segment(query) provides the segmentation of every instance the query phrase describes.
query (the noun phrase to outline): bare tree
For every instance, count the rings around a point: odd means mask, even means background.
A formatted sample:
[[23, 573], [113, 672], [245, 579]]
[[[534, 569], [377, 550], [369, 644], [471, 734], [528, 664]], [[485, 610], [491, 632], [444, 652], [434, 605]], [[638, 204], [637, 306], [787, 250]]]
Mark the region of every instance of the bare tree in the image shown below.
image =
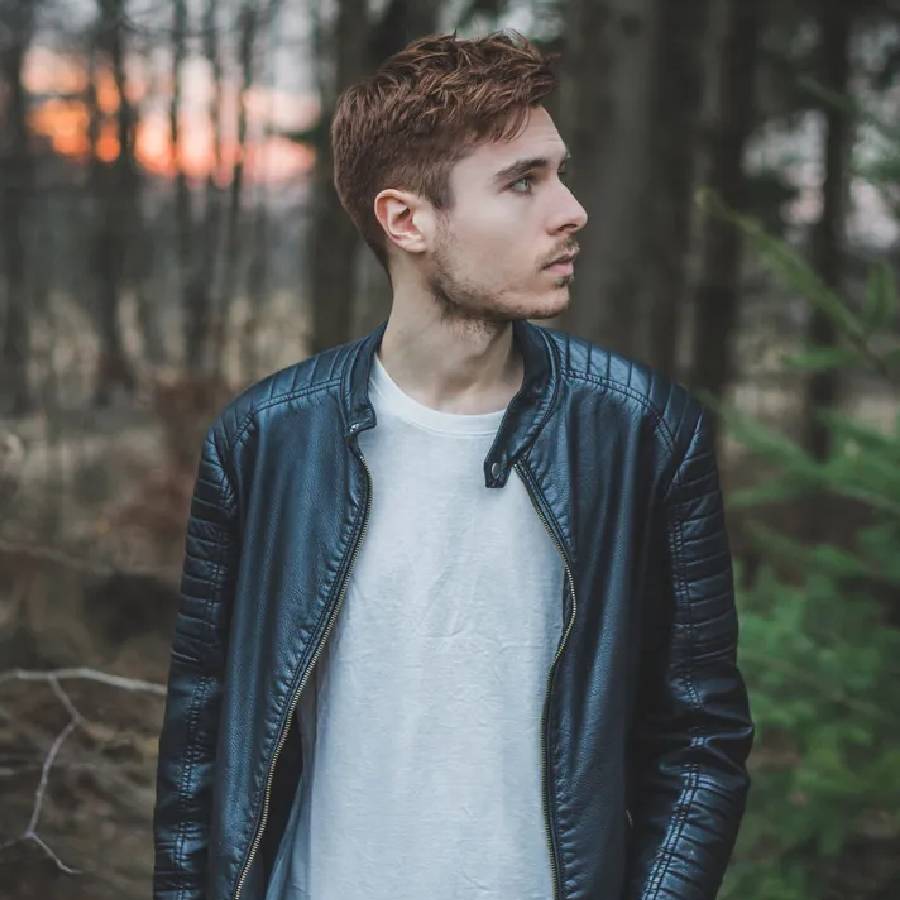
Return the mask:
[[[423, 0], [413, 3], [408, 0], [393, 0], [386, 7], [380, 18], [374, 22], [368, 39], [372, 70], [412, 40], [437, 31], [438, 7], [436, 0]], [[358, 239], [356, 244], [360, 267], [360, 282], [354, 284], [355, 309], [351, 310], [346, 339], [371, 329], [389, 314], [392, 301], [392, 286], [375, 255]], [[477, 0], [478, 12], [496, 19], [506, 0]], [[464, 24], [466, 20], [464, 11], [459, 24]]]
[[[240, 258], [240, 241], [244, 188], [244, 163], [247, 152], [247, 95], [253, 84], [255, 68], [256, 42], [260, 21], [259, 3], [255, 0], [243, 0], [237, 14], [238, 44], [238, 59], [241, 71], [241, 80], [236, 99], [237, 109], [237, 152], [231, 171], [231, 184], [225, 228], [225, 254], [220, 302], [220, 313], [223, 323], [228, 321], [235, 291], [239, 282], [237, 275]], [[250, 306], [249, 317], [245, 327], [254, 327], [253, 295], [249, 294], [247, 299]], [[216, 369], [221, 372], [225, 367], [224, 358], [220, 355]]]
[[[119, 318], [120, 296], [124, 282], [129, 239], [139, 215], [138, 197], [139, 177], [134, 152], [136, 116], [127, 94], [125, 59], [124, 0], [98, 0], [98, 14], [90, 53], [92, 76], [89, 91], [92, 144], [91, 167], [97, 216], [93, 238], [91, 259], [98, 278], [97, 317], [101, 349], [95, 389], [95, 402], [101, 406], [109, 403], [116, 387], [131, 392], [135, 385], [135, 379], [124, 349]], [[100, 114], [96, 99], [96, 59], [99, 54], [109, 66], [115, 85], [117, 100], [116, 126], [117, 138], [117, 155], [109, 166], [98, 155]]]
[[317, 131], [316, 160], [312, 190], [312, 222], [308, 255], [310, 274], [311, 330], [309, 352], [314, 353], [347, 340], [355, 285], [354, 269], [347, 261], [354, 259], [358, 238], [355, 228], [340, 206], [333, 185], [333, 160], [326, 123], [330, 121], [338, 94], [347, 86], [365, 75], [368, 67], [367, 46], [368, 11], [366, 0], [338, 0], [334, 33], [327, 38], [323, 33], [318, 35], [315, 64], [320, 73], [333, 60], [334, 78], [320, 81], [320, 127]]
[[[317, 20], [315, 65], [318, 74], [322, 111], [318, 127], [313, 132], [316, 151], [316, 163], [313, 186], [313, 214], [309, 248], [312, 315], [310, 353], [350, 340], [354, 319], [354, 299], [357, 295], [356, 268], [347, 261], [355, 261], [360, 250], [368, 254], [349, 218], [341, 207], [333, 185], [333, 163], [328, 128], [338, 95], [348, 86], [373, 71], [387, 58], [415, 38], [435, 32], [438, 6], [435, 0], [389, 0], [379, 16], [373, 17], [365, 0], [338, 0], [336, 18], [330, 30], [323, 29]], [[378, 276], [383, 292], [365, 299], [388, 302], [388, 279]], [[372, 267], [372, 259], [366, 255], [365, 264]], [[363, 320], [373, 318], [369, 313], [364, 313]]]
[[695, 164], [699, 148], [698, 129], [703, 97], [704, 52], [708, 36], [709, 0], [685, 0], [679, 3], [658, 0], [659, 26], [654, 54], [655, 68], [652, 125], [652, 162], [645, 205], [646, 223], [645, 263], [647, 274], [646, 320], [649, 328], [648, 360], [667, 375], [676, 376], [679, 329], [687, 302], [688, 264], [691, 234]]
[[571, 171], [572, 190], [588, 212], [590, 220], [578, 236], [581, 253], [570, 306], [559, 318], [559, 327], [625, 353], [637, 347], [640, 297], [646, 263], [640, 241], [646, 215], [644, 190], [648, 182], [652, 66], [658, 4], [650, 0], [572, 0], [564, 6], [565, 24], [561, 46], [559, 128], [573, 155]]
[[5, 386], [3, 402], [9, 413], [19, 415], [31, 411], [33, 400], [28, 382], [29, 332], [25, 243], [28, 209], [32, 193], [33, 163], [29, 149], [26, 115], [26, 94], [22, 79], [23, 64], [34, 26], [35, 4], [29, 0], [4, 0], [0, 6], [0, 19], [6, 23], [5, 35], [0, 40], [0, 78], [5, 89], [6, 100], [0, 133], [0, 193], [2, 248], [6, 286], [6, 305], [2, 344], [2, 382]]
[[[251, 317], [247, 327], [242, 331], [240, 345], [241, 369], [248, 381], [254, 379], [259, 365], [258, 336], [258, 325], [263, 316], [263, 306], [266, 297], [269, 277], [270, 215], [266, 186], [267, 177], [265, 143], [274, 130], [272, 121], [273, 111], [273, 99], [271, 90], [266, 93], [266, 102], [257, 133], [260, 149], [255, 170], [255, 190], [256, 196], [248, 260], [246, 290], [251, 310]], [[258, 47], [261, 57], [266, 58], [274, 50], [276, 17], [270, 5], [264, 28], [258, 38]]]
[[187, 8], [185, 0], [173, 0], [172, 7], [171, 58], [171, 70], [172, 90], [169, 106], [169, 133], [175, 180], [176, 255], [185, 333], [185, 358], [187, 366], [192, 369], [202, 368], [204, 364], [203, 344], [205, 336], [204, 323], [198, 314], [193, 289], [195, 280], [193, 254], [193, 221], [191, 197], [184, 165], [182, 137], [180, 123], [183, 94], [183, 71], [186, 53]]
[[[166, 251], [160, 242], [152, 239], [149, 226], [138, 213], [140, 204], [139, 194], [133, 198], [135, 215], [131, 216], [131, 228], [128, 245], [128, 280], [135, 294], [137, 323], [141, 337], [142, 362], [153, 366], [166, 364], [168, 355], [162, 319], [159, 295], [155, 282], [154, 275], [158, 267], [166, 268], [164, 262]], [[148, 41], [142, 45], [135, 41], [129, 43], [129, 55], [134, 57], [153, 48], [154, 42]], [[142, 184], [140, 169], [136, 167], [137, 186]], [[140, 115], [140, 108], [135, 108], [135, 123]]]
[[197, 283], [198, 291], [196, 301], [207, 313], [209, 317], [212, 346], [208, 349], [214, 376], [220, 376], [223, 357], [225, 326], [223, 311], [217, 308], [216, 275], [216, 264], [219, 257], [219, 237], [222, 213], [222, 192], [216, 180], [222, 165], [222, 138], [221, 117], [223, 90], [223, 72], [216, 23], [216, 0], [206, 0], [203, 13], [204, 55], [209, 66], [211, 89], [207, 112], [213, 144], [212, 164], [206, 178], [205, 191], [205, 209], [202, 233], [202, 250]]
[[[729, 208], [743, 210], [747, 203], [747, 180], [742, 161], [754, 118], [754, 74], [757, 66], [760, 25], [763, 12], [759, 3], [747, 3], [742, 0], [728, 0], [723, 9], [722, 35], [713, 69], [718, 73], [717, 112], [710, 136], [708, 184]], [[709, 216], [704, 221], [700, 269], [695, 295], [694, 353], [689, 378], [690, 386], [704, 389], [721, 397], [735, 375], [733, 346], [737, 323], [742, 252], [740, 234], [737, 229], [723, 226], [717, 218]], [[715, 442], [718, 432], [718, 419], [710, 422]]]
[[[822, 110], [825, 131], [823, 199], [821, 215], [814, 228], [812, 238], [813, 263], [823, 282], [838, 293], [842, 291], [846, 265], [846, 233], [850, 180], [850, 157], [853, 141], [853, 122], [851, 112], [825, 101]], [[821, 64], [821, 81], [832, 94], [843, 97], [848, 92], [850, 77], [850, 46], [854, 21], [854, 11], [848, 0], [820, 0], [819, 9]], [[803, 410], [804, 446], [815, 459], [823, 460], [829, 455], [832, 430], [818, 419], [820, 412], [838, 407], [840, 396], [840, 373], [835, 369], [811, 372], [807, 382]], [[817, 306], [812, 309], [808, 329], [810, 344], [821, 347], [836, 346], [837, 338], [835, 323]], [[824, 539], [832, 517], [823, 514], [822, 499], [814, 497], [806, 505], [806, 529], [812, 539]]]
[[[825, 125], [825, 155], [822, 211], [813, 234], [814, 264], [823, 281], [830, 287], [840, 291], [844, 275], [846, 242], [845, 238], [850, 176], [849, 156], [853, 139], [852, 119], [848, 112], [826, 101], [822, 109]], [[848, 0], [819, 0], [819, 21], [821, 32], [821, 67], [823, 84], [834, 94], [844, 96], [849, 87], [850, 65], [849, 52], [854, 13]], [[814, 457], [821, 460], [828, 456], [831, 430], [815, 418], [820, 410], [832, 408], [838, 403], [839, 373], [833, 369], [812, 373], [807, 384], [805, 411], [805, 446]], [[809, 339], [814, 345], [827, 346], [836, 344], [835, 325], [817, 306], [812, 312], [809, 327]], [[813, 514], [810, 523], [815, 524], [819, 517]]]

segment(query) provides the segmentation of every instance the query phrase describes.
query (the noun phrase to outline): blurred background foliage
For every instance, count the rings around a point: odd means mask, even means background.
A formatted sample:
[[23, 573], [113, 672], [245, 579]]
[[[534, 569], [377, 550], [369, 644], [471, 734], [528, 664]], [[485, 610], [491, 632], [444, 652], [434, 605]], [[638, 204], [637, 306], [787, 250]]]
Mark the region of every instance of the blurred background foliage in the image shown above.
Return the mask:
[[0, 0], [0, 777], [6, 813], [0, 835], [0, 892], [8, 897], [120, 898], [148, 896], [152, 861], [151, 820], [158, 734], [190, 492], [203, 434], [220, 406], [250, 382], [319, 350], [358, 337], [389, 315], [390, 287], [333, 194], [327, 126], [337, 93], [415, 37], [442, 30], [469, 37], [510, 26], [561, 57], [559, 90], [546, 104], [573, 155], [569, 185], [590, 214], [567, 313], [545, 322], [651, 365], [694, 390], [714, 414], [741, 625], [739, 655], [757, 727], [748, 810], [720, 896], [745, 900], [888, 900], [900, 896], [900, 670], [900, 438], [897, 270], [900, 258], [900, 6], [895, 0], [454, 0]]
[[[741, 629], [740, 662], [752, 694], [752, 710], [759, 740], [751, 802], [722, 896], [797, 899], [811, 897], [885, 896], [896, 887], [897, 811], [900, 807], [900, 711], [892, 701], [900, 675], [900, 634], [897, 604], [900, 584], [900, 409], [888, 430], [879, 430], [842, 411], [822, 407], [815, 412], [829, 436], [827, 457], [819, 460], [790, 438], [704, 392], [703, 399], [721, 415], [744, 446], [772, 467], [765, 480], [729, 495], [731, 510], [769, 509], [766, 516], [745, 521], [759, 560], [752, 579], [739, 559], [735, 577]], [[804, 258], [754, 219], [726, 208], [708, 193], [699, 193], [699, 207], [739, 227], [756, 254], [783, 283], [798, 291], [832, 320], [839, 341], [830, 346], [811, 345], [782, 357], [786, 372], [839, 371], [845, 366], [859, 365], [892, 387], [900, 375], [897, 286], [894, 271], [884, 259], [872, 263], [860, 312], [825, 284]], [[816, 541], [781, 533], [774, 509], [806, 501], [813, 515], [824, 515], [823, 494], [859, 508], [860, 520], [842, 533], [839, 541]], [[891, 139], [883, 157], [860, 171], [885, 193], [900, 187], [900, 135], [877, 123]]]

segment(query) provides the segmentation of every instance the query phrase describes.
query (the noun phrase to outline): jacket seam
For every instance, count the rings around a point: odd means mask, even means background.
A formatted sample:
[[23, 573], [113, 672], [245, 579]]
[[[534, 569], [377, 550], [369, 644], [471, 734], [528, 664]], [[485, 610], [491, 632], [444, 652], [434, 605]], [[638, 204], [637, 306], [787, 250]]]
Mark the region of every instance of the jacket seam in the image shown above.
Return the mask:
[[[659, 436], [670, 456], [674, 459], [676, 451], [676, 439], [662, 411], [645, 395], [612, 378], [594, 376], [582, 371], [569, 368], [565, 371], [568, 376], [612, 390], [638, 403], [646, 413], [654, 418], [654, 434]], [[680, 470], [693, 442], [693, 436], [685, 452], [685, 457], [676, 465], [672, 477], [667, 482], [664, 478], [665, 465], [660, 474], [663, 480], [658, 490], [664, 490], [661, 502], [665, 503], [677, 479]], [[688, 393], [689, 405], [693, 397]]]
[[[255, 794], [251, 807], [259, 805], [258, 813], [251, 821], [251, 827], [245, 830], [242, 842], [248, 846], [235, 869], [239, 878], [249, 856], [249, 850], [257, 831], [262, 815], [263, 797], [269, 767], [263, 767], [262, 779], [255, 789]], [[296, 674], [285, 697], [288, 708], [306, 663], [315, 652], [318, 642], [311, 642], [304, 658], [298, 661]], [[334, 590], [342, 581], [342, 576], [339, 572], [327, 601], [324, 605], [315, 626], [317, 632], [322, 625], [323, 619], [327, 624], [327, 620], [334, 596]], [[363, 505], [356, 528], [360, 530], [367, 511]], [[352, 548], [346, 558], [346, 563], [342, 570], [345, 577], [352, 555]], [[290, 729], [290, 721], [286, 720], [284, 728]], [[277, 735], [273, 747], [273, 751], [278, 742]], [[284, 715], [285, 710], [283, 708], [278, 718]]]
[[660, 432], [665, 443], [670, 452], [674, 452], [675, 446], [674, 436], [664, 416], [657, 406], [646, 396], [614, 379], [594, 376], [584, 372], [570, 368], [566, 370], [566, 374], [574, 378], [611, 389], [639, 403], [645, 411], [650, 413], [653, 417], [655, 422], [654, 430]]
[[[246, 865], [250, 854], [250, 847], [260, 825], [264, 800], [265, 787], [268, 774], [268, 767], [264, 767], [262, 771], [262, 778], [255, 790], [255, 795], [251, 807], [258, 806], [257, 815], [250, 820], [250, 828], [245, 830], [242, 842], [246, 847], [235, 870], [238, 878]], [[315, 648], [311, 642], [304, 658], [298, 660], [296, 672], [286, 696], [286, 705], [288, 709], [302, 673], [308, 661], [315, 652]], [[331, 603], [327, 601], [319, 618], [316, 623], [316, 631], [321, 625], [324, 616], [327, 621], [327, 614]], [[279, 743], [276, 735], [272, 752], [274, 756], [274, 748]], [[279, 713], [279, 720], [285, 713], [284, 707]], [[290, 721], [285, 721], [285, 727], [290, 730]]]
[[[684, 598], [688, 628], [689, 641], [687, 665], [688, 675], [687, 685], [691, 698], [692, 705], [699, 714], [702, 706], [695, 685], [694, 659], [693, 652], [696, 644], [695, 629], [692, 612], [691, 594], [689, 581], [684, 576], [683, 568], [684, 564], [684, 539], [682, 523], [679, 519], [675, 519], [674, 526], [677, 567], [681, 584], [681, 592]], [[696, 731], [695, 726], [692, 730]]]
[[[699, 442], [704, 421], [704, 416], [702, 408], [683, 457], [676, 467], [672, 475], [671, 480], [662, 499], [663, 505], [670, 505], [670, 496], [675, 488], [683, 486], [682, 474], [686, 464], [690, 461], [695, 461], [700, 458], [693, 452], [695, 445]], [[679, 501], [671, 505], [679, 505], [691, 498], [687, 497], [685, 501]], [[708, 455], [712, 456], [712, 451], [708, 451]]]
[[694, 763], [687, 765], [685, 770], [686, 780], [678, 799], [678, 810], [675, 816], [675, 821], [670, 826], [670, 831], [654, 867], [655, 869], [648, 884], [648, 894], [645, 900], [657, 900], [664, 880], [674, 855], [674, 849], [683, 831], [699, 785], [698, 765]]
[[[552, 395], [546, 399], [529, 431], [523, 437], [521, 451], [510, 460], [510, 466], [514, 466], [519, 459], [525, 459], [557, 408], [557, 402], [563, 380], [561, 376], [557, 381]], [[564, 372], [558, 348], [553, 340], [546, 334], [546, 330], [539, 326], [535, 326], [543, 339], [545, 347], [554, 361], [559, 372]], [[506, 415], [503, 418], [505, 422]]]
[[[558, 779], [548, 766], [547, 775], [552, 791], [553, 802], [548, 804], [548, 814], [552, 829], [555, 825], [557, 837], [557, 850], [556, 859], [559, 864], [558, 879], [563, 897], [565, 893], [565, 886], [567, 879], [567, 865], [559, 837], [561, 833], [559, 811], [560, 803]], [[559, 749], [558, 730], [553, 728], [553, 721], [549, 714], [557, 672], [552, 665], [553, 670], [548, 691], [547, 702], [548, 748], [556, 751], [552, 756], [552, 763], [554, 768], [558, 766]], [[547, 504], [549, 515], [548, 524], [551, 519], [558, 524], [547, 503], [545, 495], [536, 477], [525, 459], [521, 459], [521, 472], [526, 489], [529, 483], [536, 496]], [[562, 589], [565, 597], [566, 591], [565, 579], [570, 579], [567, 571]], [[563, 634], [567, 622], [563, 621]], [[551, 854], [553, 849], [551, 844]]]
[[327, 388], [340, 384], [341, 378], [333, 378], [326, 381], [317, 382], [311, 385], [282, 394], [276, 396], [258, 404], [253, 404], [244, 416], [229, 443], [226, 433], [226, 451], [230, 457], [238, 448], [244, 438], [247, 431], [258, 413], [270, 408]]
[[[224, 506], [224, 512], [231, 518], [236, 510], [231, 482], [225, 469], [221, 455], [214, 439], [215, 429], [215, 424], [210, 432], [208, 441], [211, 445], [214, 465], [218, 478], [218, 483], [214, 483], [215, 487]], [[212, 520], [210, 524], [216, 533], [224, 535], [226, 532], [224, 528]], [[204, 479], [198, 472], [197, 483], [213, 484], [209, 479]], [[206, 501], [200, 498], [205, 505], [215, 507], [215, 503], [211, 501]], [[226, 436], [226, 453], [228, 449]]]
[[[220, 579], [222, 574], [223, 569], [220, 559], [213, 563], [213, 571], [211, 579], [213, 590], [210, 591], [204, 606], [204, 611], [205, 623], [209, 632], [209, 639], [211, 643], [207, 649], [211, 651], [215, 647], [217, 640], [211, 613], [214, 598], [217, 598], [220, 594], [222, 586]], [[223, 548], [220, 548], [220, 552], [223, 552]]]
[[[555, 776], [552, 780], [552, 790], [554, 801], [550, 814], [552, 820], [556, 828], [559, 870], [558, 874], [561, 893], [561, 897], [565, 897], [565, 887], [567, 880], [567, 864], [562, 848], [560, 838], [561, 829], [559, 817], [559, 808], [560, 804], [558, 788], [558, 780]], [[559, 743], [558, 738], [554, 743], [554, 748], [556, 752], [553, 756], [554, 767], [558, 766], [559, 756]], [[550, 695], [552, 696], [555, 677], [555, 672], [550, 685]], [[551, 738], [558, 733], [554, 728], [551, 732]], [[548, 696], [548, 720], [549, 718], [549, 705], [551, 701]], [[552, 730], [553, 724], [552, 720], [548, 722]]]
[[233, 436], [229, 437], [229, 430], [223, 420], [229, 406], [219, 414], [215, 424], [219, 424], [223, 433], [225, 454], [222, 458], [216, 449], [216, 456], [222, 476], [221, 490], [228, 514], [232, 516], [237, 512], [236, 500], [231, 480], [223, 467], [226, 462], [234, 470], [234, 454], [244, 439], [257, 414], [266, 409], [335, 385], [341, 383], [339, 378], [319, 382], [270, 398], [259, 404], [252, 403], [250, 408], [244, 415]]
[[[190, 714], [185, 737], [185, 760], [179, 787], [179, 801], [183, 814], [179, 823], [175, 854], [176, 868], [185, 869], [184, 849], [185, 833], [188, 819], [187, 812], [188, 794], [187, 785], [194, 770], [197, 750], [196, 734], [203, 697], [211, 680], [211, 676], [205, 671], [198, 680], [191, 698]], [[222, 566], [221, 554], [224, 550], [224, 543], [220, 542], [216, 545], [219, 552], [218, 558], [213, 561], [212, 573], [209, 582], [210, 588], [204, 601], [203, 612], [204, 623], [209, 631], [210, 644], [206, 649], [211, 653], [215, 642], [215, 632], [210, 613], [215, 598], [220, 595]], [[178, 896], [179, 900], [183, 897], [184, 889], [180, 888]], [[226, 477], [222, 471], [223, 483]]]
[[[686, 688], [693, 708], [699, 712], [701, 706], [695, 683], [694, 658], [695, 637], [690, 594], [690, 585], [683, 572], [683, 553], [684, 543], [682, 523], [676, 516], [672, 516], [669, 543], [672, 556], [672, 567], [676, 604], [681, 597], [686, 612], [688, 639], [687, 657], [684, 667]], [[674, 848], [681, 836], [694, 800], [699, 782], [698, 767], [697, 763], [687, 763], [683, 768], [684, 783], [677, 802], [678, 809], [674, 822], [670, 822], [669, 831], [655, 860], [648, 883], [648, 900], [654, 900], [658, 897], [663, 879], [668, 871], [673, 855]], [[692, 724], [690, 728], [691, 738], [689, 746], [694, 746], [696, 737], [696, 726]]]
[[[203, 674], [198, 680], [192, 693], [185, 745], [185, 759], [179, 786], [179, 800], [182, 811], [186, 812], [188, 798], [187, 793], [187, 784], [194, 769], [196, 748], [195, 741], [196, 726], [199, 719], [201, 702], [209, 679], [209, 675]], [[177, 839], [174, 856], [176, 871], [185, 872], [184, 846], [187, 816], [182, 814], [178, 828]], [[183, 895], [184, 888], [179, 888], [179, 900]]]

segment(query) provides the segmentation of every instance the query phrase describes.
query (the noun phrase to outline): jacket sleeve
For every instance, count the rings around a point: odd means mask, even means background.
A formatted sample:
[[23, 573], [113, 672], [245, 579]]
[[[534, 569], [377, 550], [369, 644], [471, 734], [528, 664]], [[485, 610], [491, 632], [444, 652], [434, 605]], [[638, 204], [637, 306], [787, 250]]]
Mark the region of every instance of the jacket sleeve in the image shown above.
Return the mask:
[[746, 765], [754, 734], [746, 688], [736, 662], [738, 623], [734, 599], [732, 564], [717, 465], [706, 422], [706, 411], [702, 408], [688, 447], [661, 502], [658, 533], [657, 571], [649, 630], [654, 634], [643, 650], [641, 684], [630, 752], [635, 769], [631, 802], [632, 825], [628, 856], [626, 900], [713, 900], [716, 896], [735, 843], [750, 783]]
[[238, 547], [234, 495], [223, 463], [224, 437], [215, 425], [211, 426], [204, 442], [190, 505], [177, 615], [170, 655], [168, 685], [159, 748], [155, 806], [153, 816], [154, 850], [153, 900], [203, 900], [206, 896], [206, 868], [214, 759], [223, 684], [225, 648], [237, 567]]

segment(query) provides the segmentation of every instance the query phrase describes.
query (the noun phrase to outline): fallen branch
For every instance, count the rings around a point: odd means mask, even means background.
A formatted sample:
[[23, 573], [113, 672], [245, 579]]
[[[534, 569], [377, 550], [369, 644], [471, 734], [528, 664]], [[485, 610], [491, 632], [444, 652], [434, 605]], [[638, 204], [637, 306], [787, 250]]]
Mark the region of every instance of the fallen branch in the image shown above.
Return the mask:
[[41, 777], [35, 792], [35, 798], [30, 819], [23, 833], [17, 837], [0, 844], [0, 851], [22, 842], [33, 841], [52, 859], [58, 869], [68, 874], [81, 874], [81, 870], [66, 865], [38, 833], [37, 828], [46, 791], [50, 771], [62, 745], [71, 732], [80, 725], [86, 729], [90, 722], [80, 712], [60, 684], [60, 679], [88, 679], [111, 685], [121, 689], [165, 695], [165, 685], [115, 675], [84, 667], [76, 667], [45, 671], [34, 671], [15, 669], [0, 673], [0, 682], [14, 680], [42, 680], [47, 682], [69, 713], [70, 719], [54, 739], [41, 767]]
[[0, 682], [13, 679], [30, 680], [43, 680], [58, 684], [59, 679], [86, 679], [101, 682], [119, 688], [128, 690], [149, 692], [164, 696], [166, 692], [166, 686], [158, 683], [124, 677], [102, 672], [88, 667], [73, 667], [46, 671], [40, 671], [17, 669], [13, 669], [0, 673]]

